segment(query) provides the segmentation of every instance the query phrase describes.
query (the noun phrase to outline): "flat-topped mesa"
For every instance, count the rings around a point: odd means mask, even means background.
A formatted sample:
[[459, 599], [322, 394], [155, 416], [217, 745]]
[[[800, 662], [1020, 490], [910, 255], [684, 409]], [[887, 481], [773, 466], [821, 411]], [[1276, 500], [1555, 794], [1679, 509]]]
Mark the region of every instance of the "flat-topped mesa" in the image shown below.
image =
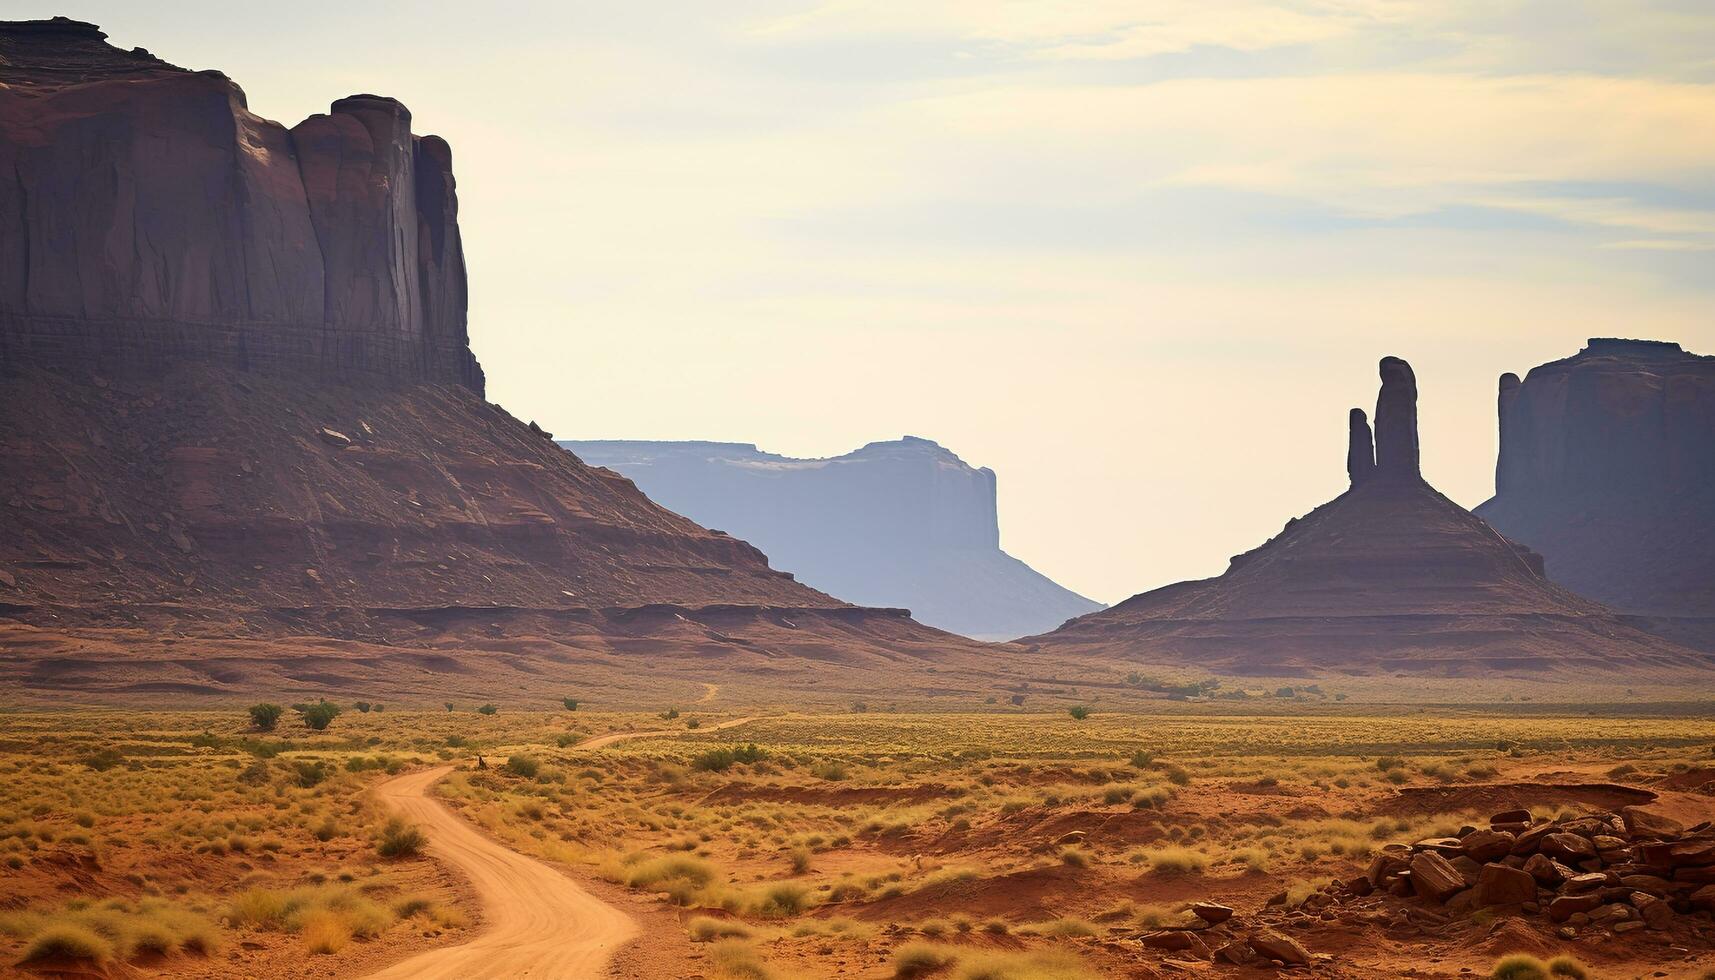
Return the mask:
[[1379, 367], [1381, 386], [1377, 401], [1374, 431], [1376, 476], [1389, 479], [1421, 479], [1417, 415], [1417, 387], [1414, 373], [1407, 361], [1390, 356], [1382, 358]]
[[457, 383], [482, 393], [484, 376], [467, 346], [465, 273], [450, 152], [442, 139], [412, 135], [410, 112], [393, 98], [353, 95], [290, 129], [249, 112], [243, 90], [218, 71], [185, 71], [141, 51], [114, 48], [94, 25], [59, 20], [0, 23], [0, 174], [0, 286], [0, 364], [150, 374], [192, 360], [309, 380]]
[[1369, 480], [1374, 474], [1376, 464], [1372, 432], [1365, 412], [1360, 408], [1352, 408], [1349, 414], [1349, 444], [1347, 460], [1347, 469], [1352, 487], [1360, 486]]

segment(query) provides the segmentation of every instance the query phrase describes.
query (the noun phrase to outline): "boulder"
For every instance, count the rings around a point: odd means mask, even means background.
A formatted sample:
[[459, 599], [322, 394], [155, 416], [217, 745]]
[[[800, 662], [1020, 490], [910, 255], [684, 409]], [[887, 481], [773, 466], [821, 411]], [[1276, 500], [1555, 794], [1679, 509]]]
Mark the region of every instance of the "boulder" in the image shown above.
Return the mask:
[[1563, 889], [1570, 893], [1577, 893], [1597, 890], [1607, 884], [1608, 879], [1606, 874], [1598, 872], [1586, 872], [1567, 877], [1563, 884]]
[[1591, 892], [1582, 894], [1559, 896], [1550, 902], [1548, 908], [1549, 917], [1555, 922], [1566, 922], [1576, 914], [1593, 912], [1603, 904], [1599, 894]]
[[1628, 833], [1634, 836], [1644, 836], [1662, 838], [1675, 837], [1683, 833], [1684, 828], [1681, 823], [1668, 817], [1656, 814], [1640, 806], [1627, 806], [1620, 811], [1621, 818]]
[[1433, 851], [1424, 851], [1414, 856], [1410, 865], [1410, 877], [1411, 887], [1419, 896], [1438, 902], [1444, 902], [1453, 895], [1467, 888], [1464, 878], [1445, 857]]
[[1510, 854], [1516, 839], [1511, 833], [1488, 830], [1477, 830], [1462, 839], [1463, 854], [1479, 864], [1498, 860]]
[[1637, 890], [1629, 898], [1630, 902], [1650, 928], [1657, 930], [1665, 930], [1671, 926], [1676, 914], [1668, 903], [1660, 898]]
[[1191, 904], [1190, 909], [1194, 915], [1203, 920], [1212, 924], [1218, 924], [1226, 921], [1234, 915], [1234, 908], [1209, 901], [1199, 901]]
[[1715, 838], [1700, 837], [1682, 839], [1678, 841], [1640, 844], [1636, 849], [1641, 860], [1647, 864], [1667, 867], [1704, 866], [1715, 864]]
[[1543, 854], [1532, 854], [1522, 868], [1545, 887], [1555, 888], [1576, 873]]
[[1597, 852], [1595, 846], [1587, 839], [1574, 833], [1558, 832], [1549, 834], [1542, 838], [1540, 849], [1542, 853], [1560, 860], [1575, 863], [1595, 857]]
[[1492, 863], [1484, 866], [1474, 888], [1473, 901], [1479, 907], [1502, 905], [1519, 905], [1535, 901], [1537, 894], [1537, 883], [1534, 877], [1522, 870], [1511, 868], [1502, 864]]
[[1529, 810], [1520, 808], [1505, 811], [1492, 815], [1490, 819], [1491, 825], [1522, 823], [1528, 824], [1532, 818]]
[[1310, 965], [1311, 956], [1305, 947], [1292, 938], [1272, 930], [1262, 930], [1251, 935], [1248, 939], [1249, 946], [1261, 956], [1272, 960], [1276, 960], [1292, 965]]

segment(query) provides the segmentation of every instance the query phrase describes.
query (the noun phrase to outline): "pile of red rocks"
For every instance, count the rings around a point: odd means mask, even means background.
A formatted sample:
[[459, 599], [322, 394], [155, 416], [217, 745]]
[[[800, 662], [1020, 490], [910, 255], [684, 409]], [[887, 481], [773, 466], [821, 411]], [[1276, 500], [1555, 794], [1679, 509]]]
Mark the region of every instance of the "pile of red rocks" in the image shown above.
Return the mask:
[[1634, 806], [1616, 813], [1598, 813], [1565, 820], [1534, 820], [1526, 809], [1494, 814], [1487, 828], [1465, 827], [1456, 836], [1383, 846], [1363, 875], [1334, 881], [1292, 906], [1283, 892], [1253, 914], [1236, 917], [1232, 908], [1207, 901], [1191, 904], [1191, 923], [1142, 933], [1136, 940], [1171, 964], [1177, 960], [1309, 968], [1333, 960], [1330, 954], [1315, 951], [1287, 933], [1374, 927], [1396, 937], [1427, 936], [1446, 937], [1497, 929], [1502, 923], [1471, 915], [1480, 910], [1518, 922], [1536, 918], [1563, 939], [1592, 939], [1648, 931], [1668, 954], [1686, 955], [1715, 937], [1715, 830], [1706, 822], [1690, 829]]
[[1574, 938], [1582, 931], [1598, 929], [1621, 934], [1641, 929], [1669, 930], [1679, 917], [1715, 913], [1715, 833], [1708, 822], [1686, 830], [1676, 822], [1634, 806], [1615, 813], [1598, 813], [1560, 821], [1534, 820], [1526, 809], [1494, 814], [1488, 828], [1465, 827], [1455, 836], [1387, 846], [1373, 858], [1366, 874], [1331, 886], [1332, 897], [1361, 896], [1380, 891], [1434, 903], [1451, 916], [1482, 909], [1545, 916], [1563, 938]]
[[1248, 926], [1241, 928], [1233, 921], [1234, 909], [1214, 902], [1202, 901], [1191, 904], [1190, 911], [1196, 916], [1189, 925], [1148, 932], [1140, 937], [1141, 944], [1147, 948], [1197, 960], [1236, 964], [1273, 964], [1284, 967], [1313, 965], [1333, 958], [1325, 954], [1313, 954], [1299, 941], [1267, 926]]

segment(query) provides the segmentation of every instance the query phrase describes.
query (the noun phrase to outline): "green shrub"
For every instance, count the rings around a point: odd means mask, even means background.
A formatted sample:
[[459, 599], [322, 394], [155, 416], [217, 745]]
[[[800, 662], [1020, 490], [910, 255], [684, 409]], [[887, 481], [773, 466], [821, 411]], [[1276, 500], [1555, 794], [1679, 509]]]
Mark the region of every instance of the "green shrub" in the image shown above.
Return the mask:
[[82, 763], [96, 772], [105, 772], [112, 769], [125, 761], [125, 757], [115, 749], [109, 748], [104, 748], [84, 758]]
[[24, 964], [45, 960], [56, 959], [87, 960], [100, 962], [112, 959], [114, 952], [112, 945], [94, 931], [82, 925], [67, 923], [47, 927], [36, 933], [27, 946], [22, 960]]
[[296, 760], [292, 763], [298, 784], [304, 788], [311, 788], [326, 780], [330, 772], [326, 764], [320, 761], [313, 762], [300, 760]]
[[374, 706], [370, 702], [364, 701], [359, 701], [354, 703], [354, 707], [361, 713], [369, 713]]
[[1131, 755], [1130, 764], [1133, 768], [1146, 769], [1152, 765], [1154, 760], [1153, 753], [1144, 749], [1138, 749]]
[[1548, 965], [1536, 957], [1526, 954], [1513, 954], [1504, 957], [1496, 963], [1490, 975], [1491, 980], [1550, 980]]
[[498, 707], [491, 703], [483, 705], [477, 709], [478, 713], [487, 716], [493, 716], [499, 711]]
[[324, 731], [342, 711], [340, 707], [324, 699], [316, 703], [303, 706], [301, 713], [306, 726], [316, 731]]
[[916, 978], [940, 970], [953, 962], [954, 957], [943, 947], [921, 942], [912, 942], [899, 947], [895, 952], [893, 959], [894, 976], [900, 978]]
[[252, 724], [257, 730], [270, 731], [276, 727], [278, 721], [285, 709], [280, 705], [266, 702], [253, 705], [247, 710]]
[[1067, 713], [1075, 720], [1084, 720], [1090, 715], [1091, 710], [1088, 706], [1082, 705], [1077, 705], [1069, 708]]
[[574, 712], [578, 710], [580, 702], [576, 699], [568, 697], [561, 700], [565, 710]]
[[539, 772], [540, 764], [538, 760], [530, 756], [514, 755], [509, 758], [506, 764], [508, 769], [515, 775], [524, 778], [535, 779]]
[[765, 757], [766, 752], [753, 743], [741, 746], [719, 747], [708, 750], [694, 757], [691, 761], [692, 768], [700, 771], [723, 772], [736, 763], [754, 763]]
[[396, 818], [389, 821], [382, 831], [377, 844], [377, 851], [382, 857], [391, 858], [416, 856], [426, 843], [426, 838], [419, 829]]

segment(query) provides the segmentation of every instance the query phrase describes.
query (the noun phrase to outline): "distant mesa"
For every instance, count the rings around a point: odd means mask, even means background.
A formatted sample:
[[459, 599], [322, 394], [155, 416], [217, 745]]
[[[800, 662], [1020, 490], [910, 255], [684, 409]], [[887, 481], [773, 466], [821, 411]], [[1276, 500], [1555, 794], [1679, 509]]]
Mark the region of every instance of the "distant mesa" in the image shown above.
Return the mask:
[[1139, 595], [1030, 640], [1049, 652], [1190, 665], [1233, 673], [1274, 675], [1331, 671], [1357, 673], [1390, 672], [1456, 676], [1623, 668], [1631, 673], [1699, 667], [1702, 658], [1689, 650], [1632, 628], [1603, 606], [1561, 588], [1544, 577], [1542, 559], [1437, 492], [1420, 476], [1416, 380], [1409, 363], [1392, 357], [1383, 359], [1373, 432], [1361, 409], [1349, 413], [1348, 492], [1287, 525], [1277, 537], [1238, 557], [1218, 578], [1180, 583]]
[[765, 452], [750, 444], [654, 441], [561, 441], [585, 462], [613, 469], [635, 481], [653, 500], [704, 525], [724, 529], [762, 548], [775, 568], [790, 571], [808, 585], [857, 604], [906, 607], [920, 622], [980, 639], [1006, 639], [1051, 628], [1102, 606], [1064, 588], [1000, 549], [994, 471], [974, 468], [934, 441], [908, 436], [900, 440], [872, 443], [845, 455], [824, 459], [796, 459]]
[[1500, 439], [1495, 496], [1475, 510], [1495, 527], [1545, 555], [1552, 580], [1621, 611], [1657, 620], [1656, 627], [1715, 646], [1715, 358], [1686, 352], [1676, 343], [1594, 337], [1577, 355], [1532, 368], [1522, 381], [1514, 373], [1502, 375], [1498, 400]]

